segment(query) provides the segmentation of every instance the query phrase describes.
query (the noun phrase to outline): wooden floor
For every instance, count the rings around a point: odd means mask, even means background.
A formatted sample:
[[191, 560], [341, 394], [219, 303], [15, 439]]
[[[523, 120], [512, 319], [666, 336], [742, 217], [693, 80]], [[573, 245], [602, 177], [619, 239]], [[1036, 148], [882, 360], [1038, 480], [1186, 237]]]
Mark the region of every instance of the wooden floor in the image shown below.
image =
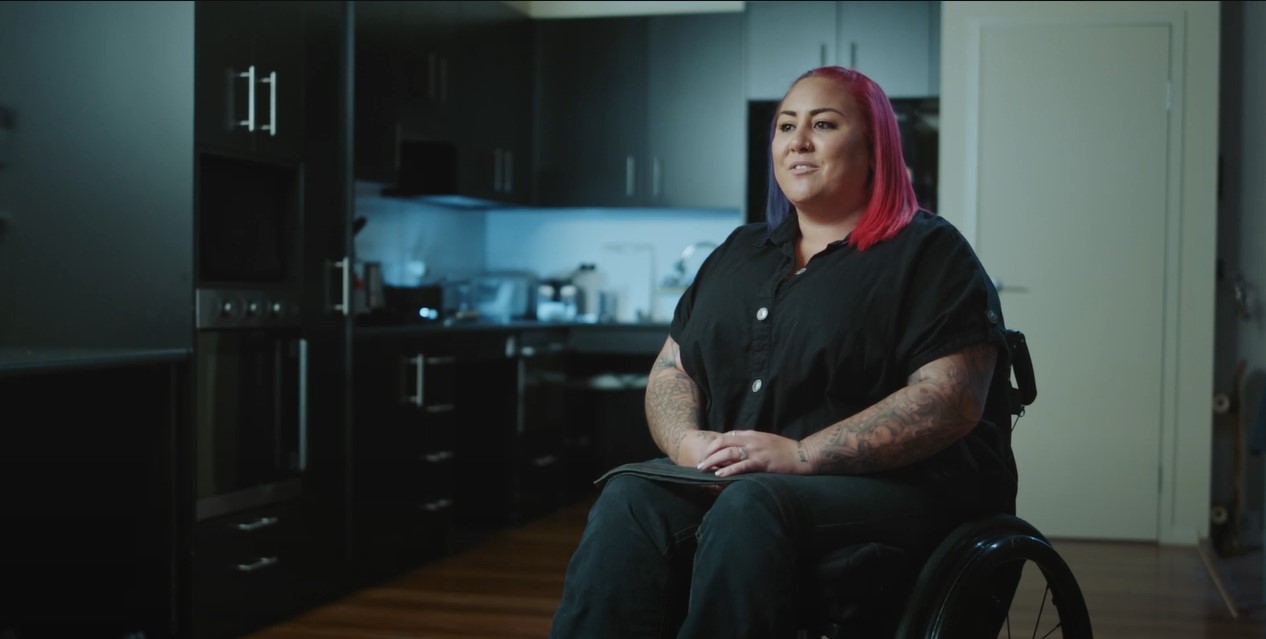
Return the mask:
[[[584, 502], [527, 525], [497, 534], [470, 551], [427, 565], [381, 587], [370, 588], [252, 635], [250, 639], [349, 638], [378, 639], [417, 638], [447, 639], [496, 638], [547, 638], [552, 616], [560, 597], [566, 563], [580, 535], [588, 505]], [[1136, 544], [1054, 540], [1055, 546], [1073, 571], [1088, 603], [1095, 639], [1241, 639], [1266, 637], [1266, 613], [1251, 604], [1261, 600], [1261, 552], [1213, 562], [1211, 572], [1196, 548]], [[1238, 618], [1234, 618], [1212, 575], [1217, 574], [1237, 606]], [[1023, 631], [1012, 627], [1013, 636], [1030, 636], [1033, 628]]]

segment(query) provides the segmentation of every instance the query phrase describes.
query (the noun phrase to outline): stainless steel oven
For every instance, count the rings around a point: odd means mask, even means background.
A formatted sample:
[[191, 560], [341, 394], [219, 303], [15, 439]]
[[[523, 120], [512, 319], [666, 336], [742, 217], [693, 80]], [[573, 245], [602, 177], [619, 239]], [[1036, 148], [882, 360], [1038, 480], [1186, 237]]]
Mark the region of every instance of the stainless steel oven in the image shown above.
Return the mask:
[[303, 476], [307, 466], [307, 345], [294, 328], [254, 328], [198, 331], [196, 346], [196, 474], [197, 520], [206, 519], [295, 497], [301, 493]]

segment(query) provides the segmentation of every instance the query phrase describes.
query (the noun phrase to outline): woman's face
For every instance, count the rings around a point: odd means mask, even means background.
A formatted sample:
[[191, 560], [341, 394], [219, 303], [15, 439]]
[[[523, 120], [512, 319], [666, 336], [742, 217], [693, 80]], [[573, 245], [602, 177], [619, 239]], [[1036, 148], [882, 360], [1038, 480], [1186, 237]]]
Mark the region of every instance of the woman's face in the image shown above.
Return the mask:
[[790, 202], [800, 211], [822, 212], [828, 215], [848, 215], [865, 206], [871, 162], [861, 113], [845, 90], [827, 78], [810, 77], [801, 80], [792, 87], [780, 106], [771, 147], [775, 179]]

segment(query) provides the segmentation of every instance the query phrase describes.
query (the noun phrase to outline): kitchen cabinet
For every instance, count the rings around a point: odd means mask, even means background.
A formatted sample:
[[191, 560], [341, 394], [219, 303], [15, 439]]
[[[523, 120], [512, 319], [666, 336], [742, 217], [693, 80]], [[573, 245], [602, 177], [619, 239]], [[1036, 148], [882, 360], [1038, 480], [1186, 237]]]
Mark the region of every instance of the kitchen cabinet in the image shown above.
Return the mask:
[[545, 206], [640, 206], [646, 174], [643, 157], [646, 122], [646, 18], [603, 18], [538, 22], [536, 34], [537, 73], [537, 175], [538, 203]]
[[802, 73], [818, 66], [839, 65], [857, 69], [879, 83], [890, 98], [931, 97], [939, 94], [939, 2], [843, 1], [837, 2], [798, 2], [752, 3], [747, 6], [747, 97], [751, 100], [780, 100], [793, 81]]
[[575, 20], [540, 23], [537, 30], [538, 77], [538, 204], [550, 206], [627, 206], [740, 208], [744, 175], [742, 136], [745, 115], [742, 85], [742, 16], [735, 13]]
[[455, 465], [457, 461], [457, 421], [459, 417], [457, 367], [459, 358], [471, 357], [470, 342], [450, 336], [424, 336], [380, 331], [359, 334], [355, 342], [354, 415], [351, 443], [352, 455], [352, 559], [357, 574], [380, 577], [443, 555], [451, 549], [452, 514], [455, 504]]
[[751, 100], [781, 100], [793, 81], [804, 72], [816, 67], [835, 63], [837, 40], [836, 36], [837, 2], [795, 1], [778, 2], [755, 2], [746, 4], [746, 76], [747, 98]]
[[564, 438], [567, 428], [566, 401], [566, 330], [544, 328], [512, 332], [499, 336], [504, 351], [498, 354], [487, 348], [487, 356], [467, 358], [459, 366], [461, 416], [459, 422], [458, 504], [456, 518], [468, 530], [493, 529], [526, 521], [558, 509], [564, 493]]
[[837, 63], [858, 70], [877, 82], [891, 98], [927, 97], [939, 95], [939, 81], [933, 85], [932, 69], [939, 56], [939, 50], [932, 50], [933, 30], [939, 32], [939, 24], [933, 25], [933, 2], [842, 1], [838, 3]]
[[461, 194], [504, 203], [528, 204], [532, 201], [533, 26], [527, 16], [501, 2], [462, 2], [461, 29], [463, 46], [457, 50], [452, 81], [462, 89], [453, 98], [457, 110], [458, 170], [458, 189]]
[[297, 500], [289, 500], [198, 522], [194, 529], [192, 549], [192, 593], [193, 637], [219, 637], [238, 636], [297, 611], [301, 606], [299, 570], [304, 561], [302, 547], [294, 542], [301, 530]]
[[356, 178], [393, 185], [399, 179], [401, 141], [410, 140], [450, 143], [455, 150], [455, 167], [443, 167], [456, 175], [455, 183], [441, 185], [433, 195], [461, 195], [509, 203], [530, 202], [532, 154], [531, 22], [525, 15], [501, 2], [358, 2], [356, 44]]
[[643, 170], [649, 171], [649, 184], [643, 187], [647, 205], [667, 207], [739, 209], [742, 205], [746, 169], [743, 139], [746, 116], [741, 65], [743, 17], [737, 13], [656, 16], [648, 19], [648, 51], [647, 114]]
[[304, 19], [306, 3], [272, 1], [234, 2], [223, 0], [200, 0], [195, 5], [195, 142], [201, 148], [264, 159], [297, 162], [303, 154]]
[[0, 401], [7, 413], [0, 435], [0, 524], [4, 541], [0, 554], [0, 637], [182, 637], [189, 592], [180, 578], [187, 570], [187, 549], [182, 542], [188, 534], [190, 517], [184, 509], [190, 485], [183, 443], [191, 420], [188, 351], [73, 350], [48, 352], [30, 349], [0, 349]]

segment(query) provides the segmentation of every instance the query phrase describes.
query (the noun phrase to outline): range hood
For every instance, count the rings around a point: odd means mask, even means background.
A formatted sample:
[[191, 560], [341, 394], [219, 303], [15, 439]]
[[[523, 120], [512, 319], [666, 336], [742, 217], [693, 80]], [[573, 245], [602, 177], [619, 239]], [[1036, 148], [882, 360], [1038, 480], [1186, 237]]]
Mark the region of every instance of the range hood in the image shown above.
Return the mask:
[[403, 198], [451, 208], [476, 209], [502, 208], [508, 205], [504, 203], [470, 196], [460, 192], [458, 175], [459, 159], [457, 146], [450, 142], [434, 140], [402, 140], [398, 148], [398, 169], [396, 182], [382, 189], [381, 194], [386, 197]]

